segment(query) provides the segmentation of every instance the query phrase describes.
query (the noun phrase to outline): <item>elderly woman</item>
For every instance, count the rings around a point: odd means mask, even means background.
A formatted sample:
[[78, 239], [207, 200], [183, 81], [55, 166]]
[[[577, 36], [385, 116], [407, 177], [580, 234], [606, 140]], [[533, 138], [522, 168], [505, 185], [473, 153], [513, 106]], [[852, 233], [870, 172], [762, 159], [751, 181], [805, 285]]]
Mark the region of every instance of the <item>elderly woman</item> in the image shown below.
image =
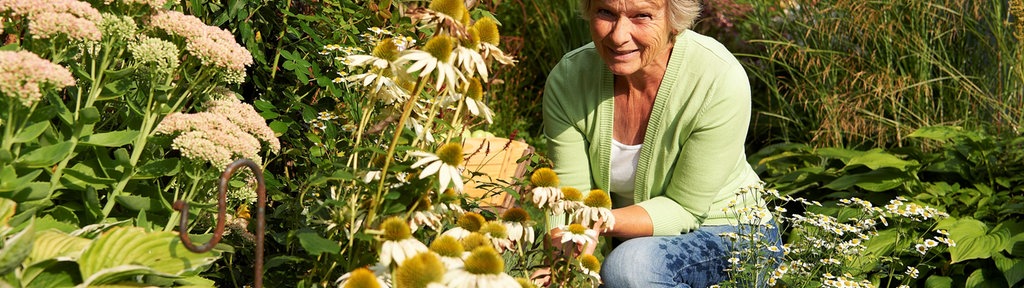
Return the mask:
[[[589, 21], [593, 42], [564, 55], [547, 80], [543, 102], [545, 134], [548, 140], [549, 155], [563, 185], [586, 191], [593, 188], [609, 191], [613, 201], [615, 225], [602, 233], [622, 241], [607, 256], [600, 272], [606, 287], [705, 287], [726, 279], [732, 241], [719, 235], [726, 232], [743, 233], [764, 223], [775, 224], [768, 219], [741, 219], [726, 210], [764, 206], [758, 194], [760, 179], [746, 161], [744, 145], [751, 109], [748, 79], [742, 66], [722, 44], [688, 29], [700, 11], [698, 0], [582, 0], [582, 13]], [[779, 239], [776, 229], [766, 229], [767, 239]], [[562, 233], [556, 228], [549, 235], [556, 239]]]

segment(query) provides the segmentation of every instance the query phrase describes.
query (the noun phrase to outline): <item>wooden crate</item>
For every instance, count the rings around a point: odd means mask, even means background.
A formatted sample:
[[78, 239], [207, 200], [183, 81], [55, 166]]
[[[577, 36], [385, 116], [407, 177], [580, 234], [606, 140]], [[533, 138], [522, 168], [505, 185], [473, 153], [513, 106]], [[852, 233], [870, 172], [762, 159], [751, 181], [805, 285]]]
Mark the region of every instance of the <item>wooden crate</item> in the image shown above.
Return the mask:
[[[464, 177], [469, 177], [472, 172], [483, 173], [468, 180], [465, 186], [465, 192], [468, 196], [481, 199], [480, 206], [486, 208], [491, 209], [499, 213], [513, 205], [514, 197], [499, 187], [492, 186], [484, 187], [478, 187], [481, 182], [500, 183], [512, 183], [514, 178], [522, 177], [525, 173], [528, 161], [517, 163], [518, 159], [533, 152], [533, 148], [524, 142], [505, 138], [488, 137], [486, 138], [467, 138], [463, 143], [463, 151], [467, 157], [464, 162], [465, 170]], [[522, 194], [522, 188], [517, 185], [511, 188]]]

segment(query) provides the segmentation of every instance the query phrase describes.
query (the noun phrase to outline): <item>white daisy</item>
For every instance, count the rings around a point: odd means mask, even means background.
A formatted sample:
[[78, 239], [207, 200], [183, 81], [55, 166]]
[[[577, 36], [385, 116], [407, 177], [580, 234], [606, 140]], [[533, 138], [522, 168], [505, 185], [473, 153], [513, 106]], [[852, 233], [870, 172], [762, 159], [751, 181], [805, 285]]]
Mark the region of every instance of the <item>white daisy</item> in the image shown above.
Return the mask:
[[466, 106], [472, 115], [476, 116], [480, 116], [482, 115], [488, 124], [493, 123], [493, 114], [492, 110], [488, 107], [482, 101], [467, 97], [466, 100]]
[[459, 167], [463, 159], [462, 146], [458, 143], [447, 143], [438, 148], [436, 154], [420, 151], [413, 151], [408, 154], [421, 158], [410, 167], [415, 168], [426, 165], [418, 177], [422, 179], [435, 174], [439, 175], [439, 191], [444, 191], [451, 183], [457, 192], [462, 192], [464, 187], [461, 174], [463, 173]]
[[451, 56], [454, 44], [450, 36], [440, 35], [427, 41], [422, 50], [414, 49], [403, 51], [402, 55], [395, 62], [400, 63], [413, 62], [406, 70], [407, 73], [414, 73], [419, 72], [419, 77], [426, 77], [432, 74], [436, 74], [435, 88], [440, 91], [442, 87], [457, 87], [457, 80], [465, 80], [464, 76], [454, 66], [451, 61]]
[[412, 236], [409, 226], [401, 218], [393, 217], [384, 221], [381, 225], [383, 232], [383, 240], [380, 253], [380, 263], [389, 267], [392, 263], [396, 265], [400, 264], [408, 258], [422, 252], [429, 250], [424, 244]]

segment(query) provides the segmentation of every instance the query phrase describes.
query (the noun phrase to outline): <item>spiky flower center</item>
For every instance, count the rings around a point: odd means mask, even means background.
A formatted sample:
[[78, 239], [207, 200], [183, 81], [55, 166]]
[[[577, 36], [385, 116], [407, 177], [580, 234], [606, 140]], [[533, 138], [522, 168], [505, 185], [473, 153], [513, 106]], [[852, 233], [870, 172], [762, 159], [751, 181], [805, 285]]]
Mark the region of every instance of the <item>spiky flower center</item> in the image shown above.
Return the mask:
[[468, 27], [467, 30], [467, 36], [462, 42], [465, 46], [470, 48], [474, 48], [478, 47], [481, 42], [479, 32], [475, 27]]
[[466, 97], [473, 99], [477, 101], [482, 101], [483, 91], [481, 81], [477, 78], [471, 78], [468, 86], [466, 92]]
[[438, 238], [430, 245], [429, 249], [434, 252], [444, 257], [456, 257], [461, 258], [462, 254], [464, 251], [463, 245], [456, 239], [453, 236], [443, 235]]
[[351, 272], [350, 276], [345, 285], [344, 288], [377, 288], [381, 287], [376, 277], [372, 271], [366, 268], [358, 268]]
[[574, 224], [570, 224], [567, 228], [568, 231], [574, 234], [581, 235], [586, 234], [584, 233], [588, 230], [587, 229], [586, 227], [582, 225], [577, 223], [572, 223]]
[[428, 6], [431, 10], [448, 15], [452, 18], [457, 20], [461, 20], [465, 11], [467, 10], [463, 1], [461, 0], [433, 0]]
[[543, 187], [558, 187], [559, 181], [557, 174], [551, 169], [546, 167], [544, 168], [540, 168], [534, 171], [530, 178], [531, 182], [534, 186]]
[[563, 199], [570, 201], [582, 201], [583, 197], [582, 192], [577, 189], [573, 187], [563, 187], [559, 190], [561, 190], [563, 195]]
[[464, 26], [468, 26], [471, 23], [472, 19], [472, 18], [469, 12], [469, 9], [463, 9], [463, 13], [461, 18], [459, 19], [461, 24]]
[[432, 202], [429, 194], [423, 194], [415, 205], [415, 211], [430, 211], [432, 208]]
[[450, 142], [443, 145], [436, 150], [436, 154], [441, 161], [448, 165], [453, 166], [459, 166], [463, 160], [463, 155], [462, 146], [458, 143], [454, 142]]
[[483, 17], [474, 23], [473, 27], [477, 29], [480, 34], [480, 41], [489, 43], [493, 45], [498, 45], [500, 41], [500, 35], [497, 27], [497, 23], [492, 18], [488, 17]]
[[528, 222], [530, 219], [529, 213], [525, 210], [521, 208], [517, 207], [512, 207], [504, 212], [502, 216], [502, 220], [508, 222], [514, 222], [521, 223]]
[[500, 255], [492, 248], [488, 246], [484, 246], [476, 249], [466, 258], [464, 263], [466, 271], [477, 275], [484, 274], [501, 274], [504, 270], [504, 262]]
[[536, 286], [532, 281], [526, 278], [521, 277], [517, 277], [516, 280], [519, 284], [521, 288], [535, 288]]
[[585, 254], [580, 256], [579, 260], [582, 266], [587, 269], [596, 272], [594, 273], [599, 273], [601, 266], [600, 262], [594, 255], [590, 254]]
[[439, 35], [428, 40], [426, 44], [424, 45], [423, 50], [427, 52], [436, 59], [441, 62], [448, 62], [450, 56], [452, 51], [454, 44], [450, 36], [443, 35]]
[[598, 208], [611, 208], [611, 200], [609, 196], [605, 191], [599, 189], [595, 189], [590, 191], [590, 192], [584, 200], [584, 203], [586, 206]]
[[490, 236], [498, 239], [507, 238], [507, 230], [504, 224], [500, 222], [496, 221], [490, 221], [483, 226], [480, 230], [481, 233], [490, 234]]
[[485, 235], [478, 232], [473, 232], [468, 235], [462, 239], [462, 244], [464, 249], [472, 251], [480, 247], [490, 247], [491, 245], [490, 239]]
[[387, 219], [381, 224], [381, 228], [383, 231], [383, 238], [389, 241], [397, 241], [407, 239], [411, 237], [411, 229], [405, 221], [398, 217], [392, 217]]
[[444, 265], [437, 256], [431, 253], [424, 252], [416, 255], [406, 260], [395, 270], [394, 277], [394, 281], [395, 287], [426, 287], [431, 283], [441, 283], [446, 270]]
[[477, 213], [473, 212], [466, 212], [459, 218], [457, 222], [458, 226], [468, 231], [472, 232], [476, 232], [480, 230], [482, 226], [486, 223], [486, 219], [481, 215]]
[[399, 50], [393, 38], [387, 38], [380, 41], [374, 48], [371, 54], [372, 56], [389, 61], [390, 62], [394, 62], [398, 57]]

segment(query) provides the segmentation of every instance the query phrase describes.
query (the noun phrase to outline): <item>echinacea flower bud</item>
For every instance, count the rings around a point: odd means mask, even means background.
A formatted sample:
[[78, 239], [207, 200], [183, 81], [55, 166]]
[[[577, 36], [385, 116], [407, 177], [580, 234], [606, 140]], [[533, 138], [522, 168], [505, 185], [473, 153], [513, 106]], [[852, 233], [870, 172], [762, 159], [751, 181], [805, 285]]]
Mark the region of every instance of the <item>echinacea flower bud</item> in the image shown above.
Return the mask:
[[534, 186], [541, 187], [558, 187], [559, 181], [557, 174], [551, 169], [546, 167], [544, 168], [540, 168], [534, 171], [530, 178], [531, 182]]
[[428, 287], [429, 284], [442, 282], [446, 270], [444, 265], [436, 255], [428, 252], [422, 252], [406, 260], [394, 271], [394, 287]]
[[448, 62], [454, 48], [454, 44], [450, 36], [443, 35], [439, 35], [432, 38], [426, 42], [422, 49], [438, 60], [442, 62]]
[[471, 78], [468, 85], [466, 93], [466, 97], [479, 101], [482, 101], [483, 91], [481, 81], [477, 78]]
[[480, 228], [479, 232], [482, 233], [488, 234], [492, 237], [497, 238], [507, 238], [507, 230], [505, 225], [498, 221], [490, 221]]
[[431, 10], [447, 15], [456, 20], [461, 20], [466, 10], [465, 4], [463, 0], [432, 0], [428, 7]]
[[393, 38], [387, 38], [380, 41], [374, 48], [371, 55], [378, 58], [386, 60], [389, 62], [394, 62], [398, 57], [399, 50]]
[[473, 250], [471, 254], [465, 259], [465, 271], [475, 274], [501, 274], [504, 270], [504, 262], [501, 256], [492, 248], [488, 246], [484, 246]]
[[397, 241], [406, 239], [411, 237], [411, 229], [405, 221], [398, 217], [392, 217], [385, 220], [381, 225], [381, 230], [383, 230], [383, 238], [389, 241]]
[[481, 215], [477, 213], [473, 212], [465, 212], [457, 221], [457, 225], [462, 228], [468, 231], [473, 232], [479, 231], [482, 226], [486, 223], [486, 219]]
[[492, 247], [490, 239], [485, 235], [478, 232], [473, 232], [468, 235], [462, 239], [462, 246], [467, 250], [473, 250], [480, 247]]
[[498, 45], [500, 41], [500, 35], [497, 26], [496, 22], [492, 18], [488, 17], [483, 17], [475, 22], [473, 26], [479, 33], [480, 41], [492, 44], [493, 45]]
[[577, 189], [573, 187], [562, 187], [561, 190], [563, 194], [563, 199], [570, 201], [581, 201], [583, 200], [583, 196], [581, 192]]
[[358, 268], [351, 272], [349, 278], [345, 283], [344, 288], [377, 288], [381, 287], [376, 277], [372, 271], [366, 268]]
[[587, 196], [583, 201], [586, 206], [600, 208], [611, 208], [611, 200], [609, 196], [605, 191], [599, 189], [595, 189], [590, 191], [590, 192]]
[[519, 223], [528, 222], [530, 219], [529, 213], [525, 210], [521, 208], [517, 207], [512, 207], [504, 212], [501, 217], [502, 220], [508, 222], [515, 222]]
[[457, 167], [462, 163], [463, 159], [463, 152], [461, 144], [455, 142], [451, 142], [443, 145], [436, 150], [435, 153], [441, 161], [448, 165]]
[[595, 273], [599, 273], [601, 266], [600, 262], [594, 255], [590, 254], [584, 254], [579, 257], [579, 260], [582, 266], [585, 268], [595, 272]]
[[441, 256], [446, 257], [461, 258], [464, 251], [464, 247], [458, 240], [451, 236], [445, 235], [441, 235], [430, 244], [429, 250], [434, 252]]

